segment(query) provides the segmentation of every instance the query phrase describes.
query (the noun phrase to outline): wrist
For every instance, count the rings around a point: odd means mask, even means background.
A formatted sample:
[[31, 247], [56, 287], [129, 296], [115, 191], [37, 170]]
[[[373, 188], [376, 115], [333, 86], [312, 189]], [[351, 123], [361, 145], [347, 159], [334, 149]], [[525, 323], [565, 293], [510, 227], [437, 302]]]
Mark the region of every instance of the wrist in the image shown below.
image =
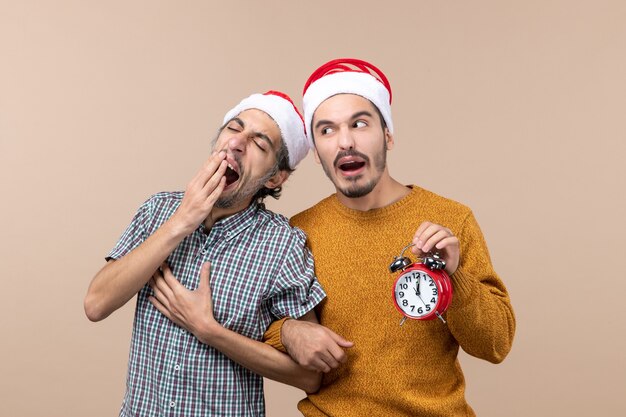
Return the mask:
[[189, 222], [185, 220], [183, 215], [177, 210], [165, 223], [174, 237], [183, 238], [191, 234], [198, 226]]
[[193, 332], [197, 339], [203, 343], [210, 346], [215, 347], [219, 344], [219, 340], [220, 338], [226, 330], [225, 328], [220, 325], [217, 321], [213, 320], [209, 320], [204, 322], [196, 329]]
[[288, 353], [289, 349], [289, 343], [291, 339], [291, 335], [290, 331], [291, 331], [296, 320], [293, 320], [289, 317], [285, 317], [283, 322], [281, 326], [280, 333], [280, 342], [284, 348]]

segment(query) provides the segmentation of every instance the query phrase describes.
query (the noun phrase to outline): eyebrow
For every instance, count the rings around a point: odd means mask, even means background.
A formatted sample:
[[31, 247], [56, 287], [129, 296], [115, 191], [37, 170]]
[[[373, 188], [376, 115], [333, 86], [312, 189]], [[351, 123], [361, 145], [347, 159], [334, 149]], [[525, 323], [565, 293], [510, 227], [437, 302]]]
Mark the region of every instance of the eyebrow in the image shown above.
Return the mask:
[[[351, 120], [356, 119], [362, 116], [367, 116], [371, 118], [373, 118], [373, 114], [371, 112], [364, 110], [353, 114], [350, 118]], [[314, 127], [316, 129], [323, 125], [332, 124], [334, 123], [330, 120], [326, 120], [322, 119], [317, 122]]]
[[[253, 131], [253, 136], [261, 139], [267, 142], [272, 150], [275, 150], [274, 145], [269, 136], [261, 132], [255, 131]], [[234, 118], [230, 120], [233, 121], [240, 125], [241, 129], [245, 128], [245, 124], [244, 121], [237, 117]]]

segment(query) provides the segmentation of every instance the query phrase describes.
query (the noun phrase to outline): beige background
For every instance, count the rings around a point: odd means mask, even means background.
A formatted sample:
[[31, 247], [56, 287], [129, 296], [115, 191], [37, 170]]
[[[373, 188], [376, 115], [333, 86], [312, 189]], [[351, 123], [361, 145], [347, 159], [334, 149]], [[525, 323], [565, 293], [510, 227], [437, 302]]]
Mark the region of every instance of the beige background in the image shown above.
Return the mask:
[[[134, 302], [97, 325], [86, 321], [81, 304], [88, 283], [142, 201], [156, 191], [182, 189], [207, 155], [208, 143], [226, 110], [249, 93], [281, 88], [298, 98], [308, 73], [330, 58], [349, 56], [371, 60], [385, 71], [393, 84], [396, 147], [389, 157], [392, 175], [406, 183], [415, 183], [472, 206], [486, 235], [495, 265], [509, 288], [519, 324], [514, 347], [504, 364], [495, 366], [463, 354], [461, 358], [468, 382], [467, 397], [480, 416], [626, 416], [626, 345], [623, 300], [626, 284], [622, 270], [625, 224], [626, 3], [622, 1], [314, 1], [69, 1], [0, 1], [0, 171], [2, 183], [0, 248], [2, 271], [0, 367], [0, 416], [116, 416], [123, 393]], [[310, 157], [290, 180], [283, 199], [270, 206], [289, 216], [332, 192], [332, 187]], [[296, 416], [295, 404], [302, 392], [274, 383], [266, 384], [268, 416]]]

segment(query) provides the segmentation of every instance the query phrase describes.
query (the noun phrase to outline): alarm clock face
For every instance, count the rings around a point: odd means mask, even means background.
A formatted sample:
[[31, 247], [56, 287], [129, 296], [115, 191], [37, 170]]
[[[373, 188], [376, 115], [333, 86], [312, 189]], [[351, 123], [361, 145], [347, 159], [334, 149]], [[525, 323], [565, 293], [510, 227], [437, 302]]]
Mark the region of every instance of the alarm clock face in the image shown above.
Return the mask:
[[394, 288], [394, 302], [398, 310], [407, 317], [415, 319], [422, 319], [428, 316], [434, 316], [440, 303], [440, 297], [441, 289], [436, 281], [425, 271], [412, 269], [409, 269], [397, 278]]

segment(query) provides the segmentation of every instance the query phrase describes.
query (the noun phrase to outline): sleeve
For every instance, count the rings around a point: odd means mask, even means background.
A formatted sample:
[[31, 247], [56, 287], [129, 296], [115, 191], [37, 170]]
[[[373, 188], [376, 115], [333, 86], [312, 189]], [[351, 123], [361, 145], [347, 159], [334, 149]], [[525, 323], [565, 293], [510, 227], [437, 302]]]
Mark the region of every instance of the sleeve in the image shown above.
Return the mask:
[[506, 357], [511, 348], [515, 331], [515, 317], [507, 290], [501, 280], [494, 271], [483, 235], [472, 213], [470, 212], [459, 235], [461, 260], [458, 269], [451, 277], [453, 285], [453, 300], [446, 316], [450, 330], [464, 351], [473, 356], [487, 360], [493, 363], [499, 363]]
[[288, 317], [299, 318], [312, 309], [323, 300], [326, 295], [315, 275], [313, 257], [311, 253], [305, 244], [306, 240], [302, 231], [296, 229], [296, 237], [289, 247], [284, 261], [274, 282], [273, 287], [269, 295], [269, 303], [272, 314], [279, 318]]
[[289, 317], [285, 317], [285, 318], [275, 321], [270, 325], [264, 334], [263, 338], [263, 342], [284, 353], [288, 353], [282, 342], [281, 334], [283, 325], [286, 320], [290, 319]]
[[152, 198], [142, 204], [134, 216], [130, 224], [119, 239], [116, 245], [105, 258], [106, 261], [113, 259], [117, 260], [129, 253], [147, 239], [148, 236], [147, 227], [150, 217], [152, 202]]

